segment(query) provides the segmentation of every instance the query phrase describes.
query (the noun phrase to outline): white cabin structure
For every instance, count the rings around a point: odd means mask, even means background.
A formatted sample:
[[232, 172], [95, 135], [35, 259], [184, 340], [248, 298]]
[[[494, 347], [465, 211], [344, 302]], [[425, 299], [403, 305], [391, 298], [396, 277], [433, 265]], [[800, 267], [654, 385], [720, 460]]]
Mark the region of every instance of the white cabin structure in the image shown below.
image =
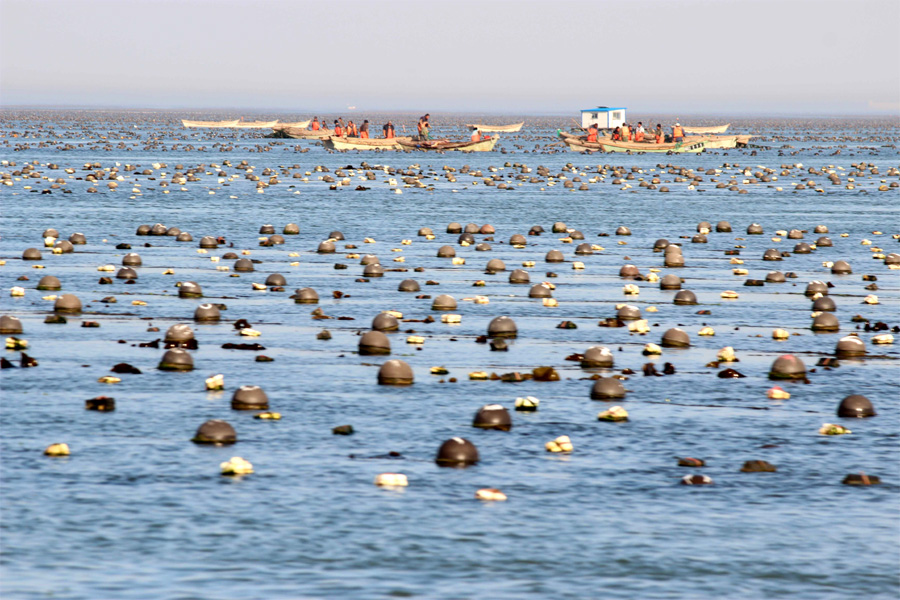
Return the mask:
[[598, 108], [586, 109], [581, 110], [581, 126], [585, 129], [596, 123], [601, 130], [605, 129], [610, 130], [620, 126], [626, 122], [625, 112], [626, 114], [626, 107], [596, 107]]

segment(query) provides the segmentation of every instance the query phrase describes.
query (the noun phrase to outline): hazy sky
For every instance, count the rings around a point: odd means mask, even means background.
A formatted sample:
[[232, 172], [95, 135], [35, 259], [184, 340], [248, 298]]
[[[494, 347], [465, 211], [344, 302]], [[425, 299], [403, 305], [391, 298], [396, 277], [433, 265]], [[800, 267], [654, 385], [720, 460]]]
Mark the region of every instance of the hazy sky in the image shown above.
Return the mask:
[[159, 108], [232, 108], [302, 112], [338, 112], [352, 105], [361, 110], [413, 110], [530, 113], [572, 113], [598, 105], [625, 106], [635, 112], [698, 114], [839, 114], [900, 113], [900, 0], [566, 0], [544, 1], [482, 0], [319, 0], [0, 0], [0, 101], [1, 105], [116, 106]]

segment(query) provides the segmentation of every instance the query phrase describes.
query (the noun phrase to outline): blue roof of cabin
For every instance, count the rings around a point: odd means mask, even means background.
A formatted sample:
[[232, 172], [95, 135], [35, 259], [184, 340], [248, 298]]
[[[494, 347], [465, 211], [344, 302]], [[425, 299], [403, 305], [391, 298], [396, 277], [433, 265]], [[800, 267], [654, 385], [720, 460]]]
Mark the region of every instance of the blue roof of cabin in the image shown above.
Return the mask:
[[626, 107], [597, 107], [599, 108], [586, 109], [582, 109], [581, 112], [607, 112], [617, 110], [626, 110]]

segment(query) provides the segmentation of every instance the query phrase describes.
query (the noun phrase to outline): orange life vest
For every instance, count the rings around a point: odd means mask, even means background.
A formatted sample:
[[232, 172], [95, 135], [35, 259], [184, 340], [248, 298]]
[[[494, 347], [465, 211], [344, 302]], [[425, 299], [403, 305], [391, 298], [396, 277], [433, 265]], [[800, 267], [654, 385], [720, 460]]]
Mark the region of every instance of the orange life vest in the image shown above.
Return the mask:
[[311, 129], [314, 131], [318, 131], [320, 127], [319, 123], [318, 121], [314, 121], [311, 126]]
[[360, 138], [363, 139], [368, 139], [369, 137], [368, 131], [367, 130], [365, 131], [361, 131], [359, 135]]
[[684, 131], [682, 127], [678, 126], [674, 126], [673, 129], [673, 138], [676, 137], [684, 137]]
[[335, 125], [334, 131], [334, 135], [338, 137], [342, 137], [343, 135], [343, 131], [340, 125]]
[[590, 128], [589, 130], [588, 128], [587, 142], [597, 142], [597, 134], [598, 130], [594, 128]]
[[479, 132], [476, 130], [472, 132], [471, 139], [472, 142], [476, 142], [481, 140], [481, 136]]

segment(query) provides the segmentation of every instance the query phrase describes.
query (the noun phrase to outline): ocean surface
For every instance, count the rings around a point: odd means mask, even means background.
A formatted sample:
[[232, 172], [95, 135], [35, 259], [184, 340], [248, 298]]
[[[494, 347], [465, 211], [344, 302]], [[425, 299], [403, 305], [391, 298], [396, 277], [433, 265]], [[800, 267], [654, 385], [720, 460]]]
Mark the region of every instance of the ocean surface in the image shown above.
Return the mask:
[[[0, 314], [19, 317], [35, 368], [20, 368], [20, 351], [6, 350], [0, 401], [0, 594], [4, 599], [547, 598], [896, 598], [900, 592], [900, 341], [878, 346], [864, 324], [900, 325], [900, 274], [872, 255], [900, 252], [899, 127], [895, 119], [732, 120], [731, 132], [755, 135], [749, 148], [682, 154], [581, 154], [564, 150], [555, 136], [571, 119], [526, 116], [523, 132], [503, 136], [494, 153], [328, 152], [317, 142], [263, 138], [264, 130], [184, 130], [178, 118], [219, 118], [206, 115], [5, 110], [0, 115], [0, 200]], [[177, 323], [191, 324], [198, 344], [190, 373], [157, 370], [164, 348], [143, 347]], [[403, 313], [400, 332], [389, 333], [391, 356], [359, 356], [358, 337], [386, 309]], [[657, 282], [619, 278], [624, 264], [681, 276], [700, 304], [679, 307]], [[814, 333], [806, 284], [830, 281], [840, 331]], [[261, 420], [230, 407], [231, 394], [241, 385], [260, 385], [282, 420]], [[458, 435], [477, 445], [481, 462], [468, 468], [439, 468], [434, 461], [440, 443]], [[239, 442], [222, 448], [191, 443], [196, 429], [210, 418], [232, 423]], [[644, 335], [597, 325], [621, 304], [637, 305], [652, 330]], [[513, 318], [519, 331], [504, 353], [476, 341], [500, 314]], [[451, 223], [494, 226], [489, 252], [462, 245], [445, 229]], [[591, 376], [624, 375], [627, 398], [612, 403], [590, 400]], [[767, 378], [772, 361], [787, 352], [803, 359], [808, 381], [776, 382]], [[507, 432], [472, 427], [476, 410], [494, 402], [509, 409], [514, 426]], [[378, 386], [377, 369], [389, 358], [408, 362], [416, 378], [411, 386]], [[532, 284], [551, 282], [558, 307], [547, 307], [507, 278], [516, 267], [528, 270]], [[474, 381], [468, 373], [529, 373], [538, 366], [554, 367], [560, 381]], [[854, 332], [866, 343], [867, 356], [824, 368], [839, 339]], [[850, 393], [868, 396], [879, 415], [866, 419], [840, 419], [835, 408]], [[65, 324], [44, 323], [59, 293], [77, 294], [85, 308]], [[689, 333], [691, 345], [648, 358], [641, 351], [675, 326]], [[42, 232], [83, 233], [88, 243], [60, 256], [43, 247]], [[599, 344], [613, 351], [612, 369], [583, 369], [569, 357]], [[436, 135], [462, 139], [473, 117], [432, 115]], [[652, 246], [660, 237], [682, 245], [686, 266], [670, 270]], [[128, 251], [143, 258], [133, 285], [97, 267], [120, 264]], [[192, 233], [193, 242], [135, 234], [139, 226], [159, 223]], [[460, 324], [445, 324], [430, 303], [441, 293], [455, 297]], [[301, 227], [281, 245], [261, 246], [261, 225]], [[194, 309], [203, 301], [227, 305], [217, 324], [193, 323]], [[253, 463], [253, 475], [222, 477], [219, 465], [235, 455]], [[384, 471], [406, 474], [408, 488], [380, 488], [372, 482]], [[97, 382], [123, 361], [141, 370], [112, 385]], [[375, 253], [386, 272], [365, 282], [360, 258]], [[85, 400], [103, 395], [115, 398], [114, 412], [85, 411]], [[616, 404], [629, 411], [628, 422], [604, 423], [596, 415]], [[565, 434], [575, 446], [570, 454], [549, 454], [544, 444]], [[847, 473], [880, 476], [880, 486], [843, 486]], [[319, 305], [297, 304], [289, 296], [304, 286], [317, 290]], [[204, 299], [179, 299], [177, 282], [200, 283]], [[796, 275], [783, 283], [743, 286], [775, 270]], [[226, 251], [257, 261], [254, 272], [235, 272]], [[286, 277], [284, 291], [252, 289], [274, 272]], [[485, 487], [503, 490], [506, 502], [477, 501], [475, 491]], [[514, 249], [508, 239], [537, 225], [546, 231]], [[334, 255], [315, 252], [334, 230], [344, 233]], [[825, 235], [834, 243], [800, 255], [793, 247]], [[777, 472], [741, 473], [748, 460], [768, 460]], [[557, 221], [585, 236], [568, 243], [550, 229]], [[672, 376], [643, 376], [645, 363], [675, 366]], [[515, 398], [539, 397], [538, 412], [513, 411]], [[198, 244], [204, 235], [223, 236], [226, 244], [200, 254]], [[44, 274], [60, 277], [61, 292], [34, 289]], [[725, 346], [732, 346], [741, 362], [710, 365]], [[47, 457], [42, 451], [58, 441], [70, 445], [69, 457]], [[261, 336], [241, 338], [232, 323], [245, 318]], [[845, 425], [850, 435], [819, 435], [823, 422]], [[712, 485], [680, 485], [687, 474], [709, 475]], [[204, 380], [224, 374], [225, 391], [205, 391]], [[825, 263], [848, 260], [852, 274], [834, 275]], [[691, 243], [702, 221], [712, 224], [707, 243]], [[407, 277], [420, 282], [419, 294], [396, 291]], [[264, 351], [224, 349], [227, 343], [260, 343]], [[792, 394], [787, 401], [766, 398], [773, 384]], [[680, 456], [704, 459], [703, 468], [678, 467]], [[488, 259], [504, 260], [506, 272], [484, 273]], [[465, 265], [435, 255], [449, 244]], [[21, 261], [25, 248], [41, 248], [40, 261]], [[590, 255], [573, 254], [581, 242], [603, 247]], [[788, 254], [780, 261], [761, 260], [769, 247]], [[565, 263], [545, 263], [549, 250], [562, 250]], [[726, 380], [716, 375], [729, 366], [746, 377]], [[347, 423], [354, 435], [333, 435], [332, 428]], [[750, 223], [761, 224], [765, 235], [746, 235]], [[792, 334], [782, 342], [771, 338], [776, 327]], [[640, 295], [624, 296], [624, 285], [637, 284]], [[434, 230], [434, 240], [416, 235], [423, 226]], [[732, 233], [714, 231], [718, 222], [730, 222]]]

